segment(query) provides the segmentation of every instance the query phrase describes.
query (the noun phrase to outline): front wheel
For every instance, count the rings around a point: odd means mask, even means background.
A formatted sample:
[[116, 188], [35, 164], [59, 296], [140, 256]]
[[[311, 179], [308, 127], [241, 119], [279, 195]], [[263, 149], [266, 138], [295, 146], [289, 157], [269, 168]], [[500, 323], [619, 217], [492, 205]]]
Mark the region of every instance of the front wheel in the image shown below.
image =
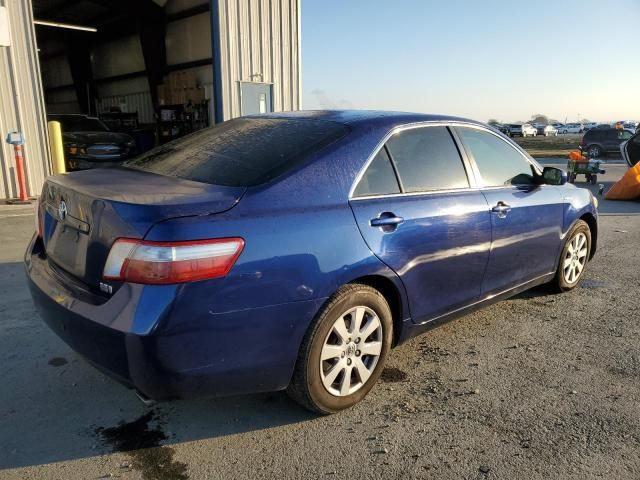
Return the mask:
[[567, 236], [567, 239], [563, 248], [554, 280], [552, 282], [556, 290], [563, 292], [571, 290], [577, 286], [584, 272], [590, 256], [591, 240], [591, 234], [588, 224], [582, 220], [578, 220]]
[[391, 310], [382, 294], [371, 287], [361, 284], [347, 284], [337, 291], [321, 310], [302, 343], [293, 376], [287, 392], [296, 401], [310, 410], [323, 414], [334, 413], [352, 406], [364, 398], [378, 380], [391, 345], [393, 333]]

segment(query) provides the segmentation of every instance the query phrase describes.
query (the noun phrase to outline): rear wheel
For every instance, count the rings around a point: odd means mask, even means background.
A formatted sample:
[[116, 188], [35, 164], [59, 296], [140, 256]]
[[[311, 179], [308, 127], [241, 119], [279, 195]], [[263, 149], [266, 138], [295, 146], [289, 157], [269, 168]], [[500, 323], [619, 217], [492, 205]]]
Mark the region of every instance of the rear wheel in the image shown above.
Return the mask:
[[602, 153], [602, 149], [600, 146], [596, 145], [591, 145], [587, 148], [587, 152], [590, 158], [599, 158]]
[[302, 343], [292, 380], [286, 391], [292, 398], [310, 410], [324, 414], [334, 413], [352, 406], [364, 398], [379, 378], [390, 347], [393, 333], [391, 311], [385, 299], [380, 292], [364, 284], [350, 284], [341, 288], [324, 306]]
[[552, 282], [553, 286], [560, 292], [571, 290], [577, 286], [584, 273], [590, 255], [591, 241], [591, 233], [589, 227], [585, 221], [578, 220], [570, 232], [563, 248], [555, 278]]

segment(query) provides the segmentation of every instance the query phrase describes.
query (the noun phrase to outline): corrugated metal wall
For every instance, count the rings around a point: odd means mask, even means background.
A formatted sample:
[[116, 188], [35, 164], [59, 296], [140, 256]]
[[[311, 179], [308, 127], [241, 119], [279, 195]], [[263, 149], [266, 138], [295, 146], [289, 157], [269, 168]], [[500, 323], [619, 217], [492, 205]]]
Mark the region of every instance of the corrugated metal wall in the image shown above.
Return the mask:
[[26, 141], [24, 148], [28, 195], [36, 195], [40, 193], [44, 179], [50, 172], [43, 97], [33, 20], [30, 0], [0, 0], [0, 4], [7, 8], [11, 35], [11, 47], [0, 47], [0, 134], [2, 142], [0, 149], [0, 198], [11, 198], [19, 196], [16, 181], [13, 148], [4, 141], [9, 131], [22, 131]]
[[220, 46], [220, 59], [214, 59], [214, 66], [220, 64], [220, 71], [217, 77], [222, 80], [217, 91], [221, 93], [223, 121], [240, 115], [240, 82], [261, 82], [273, 84], [273, 111], [292, 110], [300, 109], [300, 43], [299, 38], [300, 20], [299, 0], [212, 0], [217, 3]]

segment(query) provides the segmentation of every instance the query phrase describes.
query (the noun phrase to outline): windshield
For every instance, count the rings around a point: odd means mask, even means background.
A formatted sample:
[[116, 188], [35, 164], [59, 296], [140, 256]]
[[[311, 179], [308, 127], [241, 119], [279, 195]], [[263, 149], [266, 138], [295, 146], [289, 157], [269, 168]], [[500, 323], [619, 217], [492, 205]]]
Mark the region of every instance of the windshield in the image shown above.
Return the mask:
[[297, 165], [310, 155], [348, 133], [348, 127], [341, 123], [312, 119], [237, 118], [196, 132], [156, 148], [141, 156], [124, 163], [123, 167], [212, 184], [228, 186], [248, 186], [260, 184], [281, 174]]
[[62, 116], [58, 117], [49, 117], [50, 121], [59, 121], [63, 132], [100, 132], [109, 131], [105, 124], [96, 118], [89, 118], [81, 116]]

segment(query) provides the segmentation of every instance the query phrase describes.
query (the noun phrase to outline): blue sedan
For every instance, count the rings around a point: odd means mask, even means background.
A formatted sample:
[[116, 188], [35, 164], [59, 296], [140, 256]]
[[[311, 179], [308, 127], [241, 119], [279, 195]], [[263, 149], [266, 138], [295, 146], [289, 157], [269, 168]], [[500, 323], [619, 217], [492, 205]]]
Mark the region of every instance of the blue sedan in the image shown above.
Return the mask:
[[405, 113], [346, 111], [271, 114], [234, 119], [159, 147], [114, 169], [92, 170], [48, 178], [38, 204], [38, 228], [24, 255], [31, 293], [43, 319], [62, 339], [94, 365], [149, 399], [284, 390], [307, 408], [322, 413], [335, 413], [360, 401], [377, 382], [391, 348], [437, 324], [546, 282], [563, 292], [576, 287], [597, 247], [597, 203], [590, 192], [566, 183], [566, 174], [557, 168], [542, 167], [507, 137], [483, 124], [461, 118]]

